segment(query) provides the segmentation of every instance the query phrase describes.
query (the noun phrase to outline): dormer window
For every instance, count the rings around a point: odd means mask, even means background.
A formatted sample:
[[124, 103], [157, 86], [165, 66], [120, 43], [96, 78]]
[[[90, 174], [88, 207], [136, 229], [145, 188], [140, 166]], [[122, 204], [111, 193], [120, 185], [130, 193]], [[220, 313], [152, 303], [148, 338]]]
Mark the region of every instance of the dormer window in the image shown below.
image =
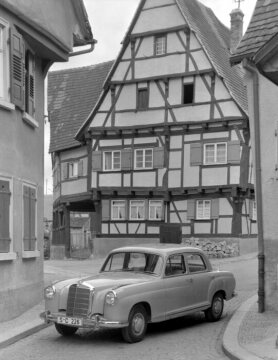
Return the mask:
[[158, 35], [160, 36], [156, 36], [154, 42], [154, 52], [156, 56], [162, 55], [166, 53], [166, 35]]

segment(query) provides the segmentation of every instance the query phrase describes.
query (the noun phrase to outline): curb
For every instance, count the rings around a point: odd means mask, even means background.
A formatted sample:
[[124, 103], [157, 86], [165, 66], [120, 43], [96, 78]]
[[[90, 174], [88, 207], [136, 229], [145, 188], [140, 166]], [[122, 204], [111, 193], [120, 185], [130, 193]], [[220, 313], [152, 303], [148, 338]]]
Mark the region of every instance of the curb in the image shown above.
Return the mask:
[[10, 336], [9, 332], [1, 336], [0, 337], [0, 349], [2, 349], [24, 338], [34, 334], [35, 333], [49, 326], [51, 326], [51, 324], [47, 324], [40, 321], [26, 327], [26, 326], [21, 329], [16, 330], [14, 334]]
[[239, 308], [234, 314], [228, 324], [223, 337], [222, 345], [224, 353], [228, 356], [233, 360], [261, 360], [261, 358], [249, 352], [244, 348], [240, 346], [238, 339], [239, 330], [245, 316], [250, 309], [257, 301], [257, 295], [255, 295], [249, 299], [240, 306]]

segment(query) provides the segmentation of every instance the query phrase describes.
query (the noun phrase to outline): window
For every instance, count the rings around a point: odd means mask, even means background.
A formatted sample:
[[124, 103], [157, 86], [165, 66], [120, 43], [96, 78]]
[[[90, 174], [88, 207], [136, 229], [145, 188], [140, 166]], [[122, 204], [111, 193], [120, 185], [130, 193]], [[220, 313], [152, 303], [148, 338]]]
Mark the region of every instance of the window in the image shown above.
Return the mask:
[[23, 188], [23, 225], [24, 223], [23, 230], [23, 245], [24, 251], [36, 251], [36, 224], [37, 216], [36, 193], [36, 189], [30, 186], [24, 185]]
[[148, 109], [149, 95], [149, 93], [148, 88], [138, 88], [137, 93], [137, 106], [138, 110], [144, 110]]
[[219, 164], [223, 164], [227, 163], [227, 143], [215, 143], [213, 144], [205, 144], [204, 147], [204, 164], [206, 165]]
[[165, 271], [165, 275], [168, 276], [183, 274], [186, 272], [185, 269], [184, 259], [182, 255], [178, 254], [179, 255], [173, 255], [168, 258], [166, 265]]
[[10, 244], [11, 240], [10, 235], [10, 212], [11, 200], [10, 185], [9, 181], [3, 180], [0, 179], [0, 253], [8, 253], [10, 250]]
[[108, 171], [109, 170], [120, 170], [121, 168], [121, 152], [119, 151], [107, 151], [105, 152], [104, 153], [104, 170]]
[[183, 87], [183, 104], [192, 104], [194, 99], [194, 84], [192, 83], [188, 84], [184, 84]]
[[69, 163], [68, 164], [68, 176], [69, 178], [73, 178], [78, 176], [78, 162], [71, 162]]
[[185, 254], [185, 257], [188, 268], [190, 273], [205, 271], [206, 270], [206, 266], [202, 258], [199, 254]]
[[144, 220], [145, 218], [145, 201], [143, 200], [131, 200], [130, 203], [130, 220]]
[[9, 85], [9, 65], [8, 67], [9, 61], [8, 56], [9, 52], [7, 43], [8, 37], [8, 23], [2, 19], [0, 17], [0, 80], [1, 78], [0, 85], [0, 100], [8, 101], [9, 99], [8, 93]]
[[211, 201], [209, 200], [197, 200], [196, 218], [200, 220], [205, 219], [210, 219], [211, 217]]
[[166, 37], [165, 35], [155, 36], [154, 47], [154, 51], [155, 55], [162, 55], [166, 53]]
[[162, 201], [160, 200], [150, 200], [149, 203], [149, 220], [161, 220], [162, 218]]
[[126, 219], [126, 201], [122, 200], [112, 200], [112, 209], [111, 214], [112, 220], [122, 220]]
[[35, 112], [34, 96], [35, 94], [35, 85], [34, 81], [35, 73], [35, 60], [34, 56], [30, 50], [27, 50], [25, 56], [25, 110], [29, 115], [33, 116]]
[[135, 169], [149, 169], [153, 168], [153, 149], [136, 149], [135, 152]]

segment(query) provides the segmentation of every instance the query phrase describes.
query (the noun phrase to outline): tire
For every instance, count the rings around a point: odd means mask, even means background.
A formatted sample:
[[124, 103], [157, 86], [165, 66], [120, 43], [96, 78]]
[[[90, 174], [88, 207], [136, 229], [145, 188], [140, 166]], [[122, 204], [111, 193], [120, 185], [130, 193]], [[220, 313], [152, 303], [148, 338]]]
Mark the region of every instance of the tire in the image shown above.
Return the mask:
[[75, 334], [75, 333], [78, 329], [77, 327], [73, 327], [61, 324], [55, 323], [55, 327], [58, 333], [59, 333], [64, 336], [71, 336]]
[[145, 336], [145, 335], [147, 328], [148, 318], [147, 313], [143, 305], [137, 305], [132, 308], [132, 309], [129, 315], [129, 323], [128, 327], [123, 328], [122, 331], [122, 335], [124, 340], [129, 343], [134, 343], [142, 341]]
[[223, 294], [219, 292], [214, 295], [212, 300], [211, 307], [205, 311], [205, 316], [208, 322], [215, 322], [219, 320], [221, 317], [223, 312], [224, 306], [224, 301]]

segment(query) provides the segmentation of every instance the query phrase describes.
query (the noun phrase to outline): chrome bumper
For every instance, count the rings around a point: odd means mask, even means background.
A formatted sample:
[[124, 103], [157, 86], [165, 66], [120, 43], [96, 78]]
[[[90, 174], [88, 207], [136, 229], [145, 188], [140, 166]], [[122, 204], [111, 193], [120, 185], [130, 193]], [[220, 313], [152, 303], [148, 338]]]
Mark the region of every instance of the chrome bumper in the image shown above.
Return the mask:
[[[81, 327], [84, 328], [98, 329], [99, 328], [123, 328], [128, 326], [128, 323], [123, 323], [115, 321], [110, 321], [98, 314], [94, 314], [96, 315], [93, 315], [89, 318], [82, 318], [83, 324]], [[57, 320], [58, 316], [67, 316], [63, 313], [50, 313], [49, 311], [45, 311], [40, 314], [40, 318], [44, 320], [45, 323], [57, 323]]]

